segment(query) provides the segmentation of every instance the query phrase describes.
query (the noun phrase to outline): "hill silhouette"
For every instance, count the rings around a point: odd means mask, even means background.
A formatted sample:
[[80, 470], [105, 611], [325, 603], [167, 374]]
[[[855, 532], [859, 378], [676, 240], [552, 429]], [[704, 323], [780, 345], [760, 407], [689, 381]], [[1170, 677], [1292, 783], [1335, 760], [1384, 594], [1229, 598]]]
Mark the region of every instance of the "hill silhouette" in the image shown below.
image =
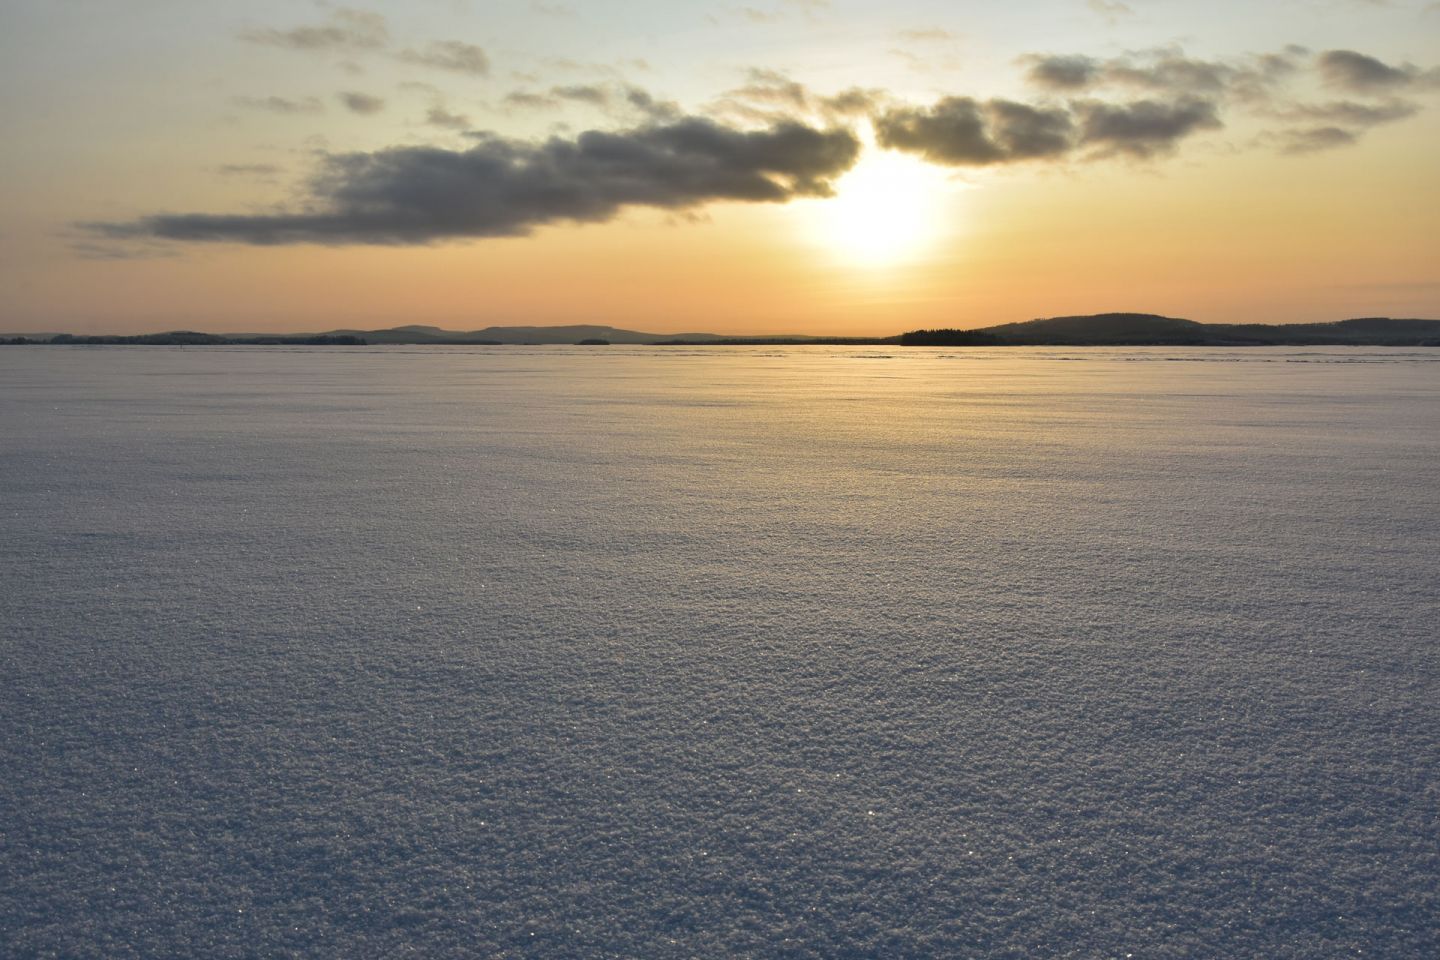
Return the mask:
[[1328, 323], [1274, 325], [1262, 324], [1207, 324], [1185, 319], [1138, 313], [1108, 313], [1092, 315], [1054, 317], [969, 330], [916, 330], [901, 335], [901, 345], [1037, 345], [1068, 346], [1095, 345], [1193, 345], [1216, 346], [1265, 345], [1355, 345], [1440, 346], [1440, 320], [1373, 318], [1357, 318]]

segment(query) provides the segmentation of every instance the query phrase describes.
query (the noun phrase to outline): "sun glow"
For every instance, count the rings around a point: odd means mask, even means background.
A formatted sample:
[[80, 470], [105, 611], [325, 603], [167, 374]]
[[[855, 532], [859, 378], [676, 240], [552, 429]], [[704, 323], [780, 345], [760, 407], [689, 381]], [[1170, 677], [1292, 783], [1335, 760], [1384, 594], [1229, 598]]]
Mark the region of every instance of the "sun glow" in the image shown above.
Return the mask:
[[915, 259], [934, 246], [949, 227], [950, 198], [954, 188], [942, 171], [913, 157], [869, 147], [858, 164], [835, 183], [836, 196], [817, 202], [815, 225], [819, 241], [848, 261], [863, 266], [887, 266]]

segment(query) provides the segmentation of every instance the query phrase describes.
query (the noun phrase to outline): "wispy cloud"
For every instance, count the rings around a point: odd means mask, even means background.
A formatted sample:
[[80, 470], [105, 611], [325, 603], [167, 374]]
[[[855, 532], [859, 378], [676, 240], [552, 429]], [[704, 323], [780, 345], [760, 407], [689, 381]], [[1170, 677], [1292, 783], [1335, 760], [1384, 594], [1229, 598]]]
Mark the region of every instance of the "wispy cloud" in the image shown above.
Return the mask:
[[250, 109], [282, 114], [317, 114], [324, 111], [323, 103], [317, 97], [307, 97], [296, 99], [277, 96], [259, 97], [242, 96], [231, 99], [234, 104]]
[[245, 164], [233, 163], [231, 164], [223, 164], [216, 168], [217, 172], [223, 176], [243, 178], [250, 178], [269, 181], [281, 172], [281, 168], [275, 164], [257, 163], [251, 163]]
[[[436, 41], [417, 49], [409, 47], [396, 51], [391, 45], [391, 35], [385, 18], [377, 13], [342, 7], [332, 12], [325, 22], [286, 29], [267, 28], [244, 31], [240, 36], [248, 42], [299, 51], [361, 53], [382, 53], [404, 63], [481, 77], [488, 76], [491, 62], [484, 49], [472, 43], [451, 39]], [[343, 61], [344, 68], [357, 74], [362, 68], [352, 61]]]
[[434, 42], [421, 50], [407, 49], [396, 55], [403, 62], [480, 77], [488, 76], [490, 69], [490, 59], [481, 47], [466, 42], [450, 40]]
[[1354, 145], [1358, 140], [1358, 135], [1351, 131], [1337, 126], [1322, 126], [1309, 128], [1285, 130], [1273, 135], [1272, 139], [1278, 144], [1279, 152], [1286, 155], [1304, 155]]
[[1262, 136], [1262, 140], [1276, 144], [1281, 153], [1287, 155], [1303, 155], [1357, 144], [1364, 131], [1372, 127], [1401, 121], [1415, 115], [1420, 109], [1419, 104], [1395, 98], [1378, 103], [1366, 103], [1351, 101], [1333, 101], [1325, 103], [1292, 103], [1274, 111], [1276, 118], [1301, 125], [1270, 132]]
[[528, 90], [517, 90], [507, 93], [503, 98], [502, 103], [507, 107], [531, 110], [554, 108], [560, 105], [558, 98], [539, 92]]
[[1286, 106], [1275, 111], [1276, 115], [1284, 119], [1306, 121], [1320, 121], [1341, 124], [1351, 127], [1368, 127], [1400, 121], [1413, 116], [1421, 110], [1418, 104], [1404, 100], [1394, 98], [1378, 103], [1364, 103], [1352, 101], [1332, 101], [1324, 103], [1297, 103]]
[[254, 43], [297, 50], [337, 51], [346, 50], [371, 50], [383, 47], [389, 42], [389, 32], [384, 16], [351, 8], [339, 8], [332, 13], [327, 22], [319, 25], [305, 25], [283, 30], [270, 28], [247, 31], [241, 34], [242, 39]]
[[1079, 54], [1032, 54], [1021, 58], [1029, 82], [1040, 89], [1056, 92], [1071, 93], [1111, 87], [1180, 94], [1224, 95], [1240, 99], [1259, 99], [1299, 68], [1306, 51], [1299, 47], [1289, 47], [1279, 52], [1230, 60], [1206, 60], [1189, 57], [1179, 47], [1166, 47], [1105, 59]]
[[385, 99], [360, 92], [345, 91], [337, 94], [337, 98], [345, 108], [354, 113], [365, 115], [375, 114], [383, 110], [385, 106]]
[[619, 116], [641, 116], [657, 122], [670, 122], [683, 114], [675, 102], [660, 99], [641, 88], [630, 84], [569, 84], [552, 86], [547, 91], [519, 90], [507, 94], [502, 101], [506, 107], [525, 110], [556, 109], [570, 103], [592, 107]]
[[798, 116], [816, 117], [833, 122], [870, 113], [888, 101], [888, 96], [883, 90], [852, 87], [831, 95], [818, 94], [785, 73], [770, 69], [752, 68], [747, 71], [743, 85], [727, 91], [710, 104], [706, 111], [715, 115], [753, 122], [772, 122]]

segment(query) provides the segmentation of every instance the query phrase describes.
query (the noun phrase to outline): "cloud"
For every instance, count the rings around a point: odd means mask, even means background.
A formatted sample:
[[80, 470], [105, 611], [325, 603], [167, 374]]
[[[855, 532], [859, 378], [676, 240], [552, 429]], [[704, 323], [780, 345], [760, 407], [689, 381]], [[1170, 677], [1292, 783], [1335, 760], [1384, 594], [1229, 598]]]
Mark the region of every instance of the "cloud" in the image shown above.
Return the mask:
[[970, 97], [945, 97], [929, 108], [901, 107], [881, 111], [873, 120], [878, 143], [883, 147], [915, 153], [934, 163], [955, 166], [980, 166], [1063, 159], [1081, 150], [1088, 159], [1120, 156], [1146, 160], [1171, 153], [1182, 139], [1196, 132], [1221, 127], [1215, 103], [1198, 97], [1184, 97], [1171, 101], [1141, 100], [1119, 103], [1086, 100], [1073, 103], [1068, 107], [994, 99], [983, 102]]
[[490, 65], [488, 57], [481, 47], [464, 42], [451, 40], [431, 43], [422, 51], [407, 49], [396, 55], [403, 62], [481, 77], [489, 75]]
[[611, 113], [635, 113], [654, 121], [672, 121], [682, 114], [675, 102], [660, 100], [641, 88], [630, 85], [574, 84], [554, 86], [545, 92], [521, 90], [511, 92], [502, 99], [507, 107], [526, 109], [558, 109], [567, 102], [576, 103], [601, 109]]
[[1213, 93], [1223, 92], [1236, 77], [1238, 69], [1225, 63], [1192, 59], [1178, 53], [1160, 53], [1147, 63], [1135, 65], [1114, 61], [1106, 67], [1107, 79], [1113, 83], [1158, 91], [1177, 91]]
[[1080, 127], [1080, 145], [1097, 148], [1099, 156], [1121, 155], [1139, 159], [1148, 159], [1172, 152], [1182, 139], [1197, 131], [1222, 127], [1215, 104], [1202, 98], [1186, 97], [1174, 102], [1144, 100], [1121, 104], [1088, 101], [1075, 105]]
[[1161, 93], [1188, 95], [1226, 96], [1251, 101], [1264, 99], [1270, 89], [1298, 68], [1298, 58], [1307, 51], [1292, 46], [1280, 52], [1242, 58], [1233, 61], [1205, 60], [1187, 57], [1180, 48], [1169, 47], [1103, 60], [1083, 55], [1030, 54], [1020, 59], [1027, 67], [1026, 78], [1033, 85], [1046, 91], [1071, 93], [1111, 86]]
[[624, 91], [624, 98], [627, 104], [655, 122], [670, 122], [680, 117], [682, 112], [676, 102], [660, 100], [641, 88], [628, 85]]
[[1009, 160], [1043, 159], [1061, 156], [1069, 147], [1074, 122], [1065, 111], [1055, 108], [1042, 108], [1012, 101], [990, 100], [987, 105], [990, 116], [992, 136]]
[[753, 68], [747, 71], [745, 84], [725, 92], [707, 108], [707, 112], [724, 117], [731, 117], [750, 122], [775, 122], [800, 116], [817, 117], [831, 123], [871, 113], [891, 99], [884, 90], [851, 87], [831, 95], [818, 94], [781, 71]]
[[1253, 105], [1261, 104], [1270, 99], [1281, 86], [1300, 70], [1302, 58], [1307, 57], [1310, 51], [1301, 46], [1291, 44], [1279, 52], [1249, 56], [1230, 77], [1228, 93], [1232, 99]]
[[1032, 53], [1019, 59], [1026, 66], [1025, 77], [1032, 86], [1059, 94], [1074, 94], [1110, 87], [1172, 95], [1201, 95], [1257, 104], [1272, 96], [1274, 89], [1301, 68], [1302, 58], [1310, 53], [1304, 47], [1288, 46], [1278, 52], [1225, 60], [1206, 60], [1191, 58], [1179, 47], [1143, 50], [1104, 60], [1073, 53]]
[[385, 18], [381, 15], [349, 8], [338, 8], [326, 23], [318, 26], [301, 26], [289, 30], [263, 29], [247, 31], [241, 34], [242, 39], [254, 43], [296, 50], [310, 50], [327, 51], [377, 49], [388, 44], [389, 36]]
[[929, 108], [900, 107], [884, 111], [873, 120], [878, 143], [885, 147], [919, 154], [931, 162], [956, 166], [985, 165], [1060, 157], [1070, 150], [1074, 122], [1064, 109], [1037, 107], [1006, 100], [978, 101], [969, 97], [946, 97]]
[[830, 96], [818, 97], [820, 112], [828, 116], [839, 117], [847, 117], [873, 113], [892, 98], [886, 91], [876, 88], [851, 87]]
[[1322, 121], [1354, 127], [1368, 127], [1394, 122], [1408, 118], [1419, 112], [1420, 108], [1417, 104], [1399, 99], [1390, 99], [1378, 104], [1371, 104], [1352, 101], [1336, 101], [1320, 104], [1294, 104], [1276, 113], [1280, 116], [1287, 119]]
[[442, 106], [436, 105], [428, 109], [424, 122], [429, 125], [451, 129], [467, 129], [472, 125], [468, 116], [451, 112]]
[[1296, 130], [1284, 131], [1278, 135], [1281, 153], [1289, 155], [1302, 155], [1352, 145], [1359, 139], [1356, 134], [1348, 130], [1334, 126], [1327, 126]]
[[634, 120], [637, 116], [653, 122], [669, 123], [682, 116], [683, 112], [675, 102], [660, 99], [642, 88], [626, 83], [579, 83], [549, 87], [548, 91], [519, 90], [509, 93], [502, 100], [503, 105], [509, 108], [533, 110], [558, 110], [569, 102], [600, 109], [613, 116]]
[[1399, 67], [1390, 66], [1375, 58], [1350, 50], [1328, 50], [1319, 55], [1317, 63], [1323, 79], [1331, 86], [1359, 94], [1374, 94], [1408, 86], [1421, 76], [1420, 71], [1412, 65], [1406, 64]]
[[1029, 64], [1027, 78], [1031, 84], [1048, 90], [1059, 91], [1077, 91], [1086, 89], [1097, 83], [1102, 74], [1102, 63], [1091, 57], [1080, 55], [1031, 55], [1021, 59]]
[[292, 99], [275, 96], [260, 98], [243, 96], [234, 98], [232, 102], [246, 108], [282, 114], [316, 114], [324, 111], [324, 106], [318, 98], [310, 97], [299, 99]]
[[309, 184], [309, 203], [300, 209], [269, 214], [161, 214], [130, 222], [85, 225], [91, 232], [104, 237], [277, 244], [424, 244], [447, 239], [527, 235], [537, 226], [559, 222], [596, 223], [612, 219], [624, 208], [638, 206], [681, 212], [716, 201], [780, 203], [797, 197], [831, 195], [832, 181], [855, 163], [861, 144], [852, 132], [841, 129], [821, 129], [794, 122], [777, 124], [765, 130], [737, 130], [697, 116], [616, 132], [589, 131], [572, 140], [556, 138], [537, 143], [478, 133], [476, 146], [462, 151], [412, 146], [328, 156]]
[[223, 176], [249, 178], [268, 180], [280, 172], [281, 168], [273, 164], [253, 163], [251, 164], [223, 164], [215, 169]]
[[383, 110], [385, 106], [385, 99], [360, 92], [345, 91], [337, 94], [337, 99], [350, 111], [358, 114], [369, 115], [377, 113]]
[[774, 70], [752, 68], [748, 72], [747, 84], [728, 92], [725, 96], [740, 100], [798, 110], [807, 110], [810, 105], [809, 94], [805, 86], [793, 80], [783, 73]]
[[[1292, 44], [1276, 52], [1223, 60], [1188, 58], [1178, 46], [1135, 52], [1104, 60], [1082, 55], [1032, 54], [1021, 58], [1030, 84], [1053, 94], [1099, 93], [1120, 87], [1159, 95], [1119, 108], [1092, 98], [1083, 104], [1071, 104], [1082, 126], [1080, 143], [1123, 155], [1148, 158], [1169, 151], [1178, 139], [1198, 129], [1218, 126], [1220, 105], [1233, 105], [1258, 117], [1283, 120], [1296, 126], [1260, 135], [1259, 142], [1278, 143], [1283, 153], [1299, 153], [1354, 144], [1368, 127], [1405, 119], [1419, 112], [1419, 106], [1393, 95], [1398, 90], [1440, 86], [1440, 71], [1425, 72], [1410, 64], [1394, 66], [1355, 51], [1330, 50], [1314, 58], [1306, 48]], [[1312, 67], [1327, 85], [1380, 102], [1340, 100], [1319, 104], [1298, 103], [1285, 97], [1287, 83]], [[1167, 136], [1175, 128], [1179, 136]]]
[[610, 92], [602, 86], [579, 84], [553, 87], [550, 92], [552, 96], [562, 100], [567, 100], [602, 107], [610, 104]]
[[506, 94], [502, 101], [506, 106], [527, 109], [540, 109], [553, 108], [560, 105], [558, 99], [549, 95], [526, 90], [517, 90]]
[[1286, 121], [1306, 123], [1307, 126], [1283, 130], [1263, 136], [1262, 141], [1276, 144], [1281, 154], [1300, 155], [1356, 144], [1368, 128], [1407, 119], [1420, 111], [1419, 105], [1402, 99], [1392, 98], [1379, 103], [1364, 103], [1347, 100], [1316, 104], [1296, 103], [1273, 111], [1274, 116]]
[[[339, 8], [322, 25], [302, 26], [287, 30], [267, 29], [249, 30], [240, 35], [249, 42], [301, 51], [344, 52], [378, 51], [389, 47], [391, 38], [385, 18], [381, 15], [351, 8]], [[422, 49], [407, 48], [393, 53], [393, 58], [405, 63], [481, 77], [489, 75], [490, 59], [481, 47], [457, 39], [431, 42]], [[352, 72], [361, 72], [359, 65], [347, 61], [344, 66]], [[557, 15], [560, 8], [544, 8], [543, 4], [536, 7]]]

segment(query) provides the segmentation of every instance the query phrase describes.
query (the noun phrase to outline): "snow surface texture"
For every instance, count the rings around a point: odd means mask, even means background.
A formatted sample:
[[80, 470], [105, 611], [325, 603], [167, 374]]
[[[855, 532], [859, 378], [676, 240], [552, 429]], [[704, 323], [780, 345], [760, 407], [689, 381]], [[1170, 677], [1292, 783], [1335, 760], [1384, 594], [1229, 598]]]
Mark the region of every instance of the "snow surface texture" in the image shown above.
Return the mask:
[[0, 957], [1437, 957], [1440, 943], [1440, 353], [1372, 350], [971, 350], [516, 348], [30, 348], [0, 349]]

